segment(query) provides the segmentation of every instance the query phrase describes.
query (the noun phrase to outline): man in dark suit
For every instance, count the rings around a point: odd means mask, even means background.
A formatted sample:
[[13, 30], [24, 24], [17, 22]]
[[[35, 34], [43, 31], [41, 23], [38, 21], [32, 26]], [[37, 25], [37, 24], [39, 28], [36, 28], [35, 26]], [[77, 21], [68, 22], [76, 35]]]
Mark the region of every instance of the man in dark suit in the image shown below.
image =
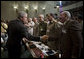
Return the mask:
[[21, 41], [24, 37], [29, 40], [40, 41], [40, 40], [44, 40], [48, 38], [49, 37], [45, 35], [40, 37], [35, 37], [29, 34], [27, 30], [27, 29], [24, 24], [27, 19], [27, 13], [26, 13], [23, 11], [22, 11], [18, 13], [18, 18], [15, 20], [13, 20], [9, 22], [7, 31], [8, 33], [8, 39], [7, 43], [8, 53], [8, 57], [11, 58], [20, 58], [21, 52]]
[[70, 19], [71, 17], [70, 13], [67, 11], [63, 11], [60, 15], [61, 22], [65, 23], [64, 24], [62, 28], [62, 32], [60, 38], [60, 43], [59, 47], [60, 45], [60, 50], [61, 50], [63, 54], [63, 58], [79, 58], [80, 56], [81, 49], [83, 44], [82, 39], [83, 39], [81, 34], [81, 30], [82, 30], [80, 25], [76, 20], [72, 20]]

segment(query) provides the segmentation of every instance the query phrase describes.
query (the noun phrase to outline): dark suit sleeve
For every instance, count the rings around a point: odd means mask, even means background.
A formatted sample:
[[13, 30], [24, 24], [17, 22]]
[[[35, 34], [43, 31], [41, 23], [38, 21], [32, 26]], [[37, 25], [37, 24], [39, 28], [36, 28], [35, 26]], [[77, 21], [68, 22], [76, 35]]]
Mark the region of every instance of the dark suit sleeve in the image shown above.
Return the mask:
[[45, 32], [46, 34], [47, 27], [47, 23], [45, 23]]
[[72, 56], [77, 57], [79, 57], [81, 49], [82, 43], [82, 38], [81, 31], [81, 27], [79, 23], [75, 21], [71, 22], [69, 29], [70, 30], [70, 34], [69, 34], [72, 41], [73, 46], [72, 44], [73, 47], [72, 48]]
[[20, 29], [19, 27], [21, 37], [24, 37], [28, 39], [28, 40], [39, 41], [40, 41], [40, 37], [35, 37], [28, 33], [27, 29], [24, 25], [20, 25]]

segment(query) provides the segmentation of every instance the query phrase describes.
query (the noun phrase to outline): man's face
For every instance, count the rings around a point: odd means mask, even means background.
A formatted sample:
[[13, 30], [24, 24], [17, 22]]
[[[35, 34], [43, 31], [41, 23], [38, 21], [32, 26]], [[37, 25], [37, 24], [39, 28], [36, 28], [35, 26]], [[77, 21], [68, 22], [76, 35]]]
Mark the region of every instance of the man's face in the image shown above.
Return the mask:
[[66, 17], [65, 13], [62, 12], [60, 15], [60, 17], [59, 17], [61, 22], [63, 23], [64, 21], [65, 23]]
[[39, 16], [39, 21], [41, 22], [43, 20], [42, 16]]
[[27, 21], [27, 14], [26, 14], [21, 18], [24, 23], [28, 22]]
[[49, 21], [51, 21], [53, 17], [49, 14], [47, 17]]
[[33, 21], [36, 22], [37, 22], [37, 18], [34, 18]]

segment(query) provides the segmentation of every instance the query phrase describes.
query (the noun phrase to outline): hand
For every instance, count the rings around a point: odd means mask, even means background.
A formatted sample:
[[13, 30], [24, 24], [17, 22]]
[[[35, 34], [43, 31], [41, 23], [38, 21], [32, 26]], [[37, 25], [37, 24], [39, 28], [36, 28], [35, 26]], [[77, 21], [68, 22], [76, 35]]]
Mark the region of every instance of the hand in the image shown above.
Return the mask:
[[23, 38], [24, 43], [28, 42], [29, 41], [25, 38]]
[[28, 24], [23, 24], [26, 26], [28, 26]]
[[57, 22], [57, 20], [53, 19], [54, 22]]
[[44, 35], [40, 38], [45, 41], [46, 40], [49, 38], [48, 35]]
[[24, 24], [25, 26], [30, 27], [30, 25], [28, 24]]

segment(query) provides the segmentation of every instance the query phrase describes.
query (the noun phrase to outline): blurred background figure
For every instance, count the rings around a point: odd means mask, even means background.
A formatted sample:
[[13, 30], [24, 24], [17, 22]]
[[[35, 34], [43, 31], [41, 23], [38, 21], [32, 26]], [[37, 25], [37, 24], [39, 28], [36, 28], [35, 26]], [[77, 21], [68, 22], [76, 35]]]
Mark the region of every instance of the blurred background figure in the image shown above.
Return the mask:
[[38, 36], [38, 29], [39, 23], [37, 18], [35, 16], [32, 20], [35, 24], [33, 28], [33, 34], [34, 36]]
[[6, 49], [6, 43], [8, 39], [8, 35], [7, 32], [8, 26], [2, 18], [1, 23], [1, 40], [3, 40], [4, 41], [2, 45], [3, 48]]
[[28, 34], [29, 32], [32, 36], [33, 34], [33, 29], [35, 24], [32, 20], [32, 18], [29, 18], [28, 21], [28, 25], [27, 23], [28, 29]]

